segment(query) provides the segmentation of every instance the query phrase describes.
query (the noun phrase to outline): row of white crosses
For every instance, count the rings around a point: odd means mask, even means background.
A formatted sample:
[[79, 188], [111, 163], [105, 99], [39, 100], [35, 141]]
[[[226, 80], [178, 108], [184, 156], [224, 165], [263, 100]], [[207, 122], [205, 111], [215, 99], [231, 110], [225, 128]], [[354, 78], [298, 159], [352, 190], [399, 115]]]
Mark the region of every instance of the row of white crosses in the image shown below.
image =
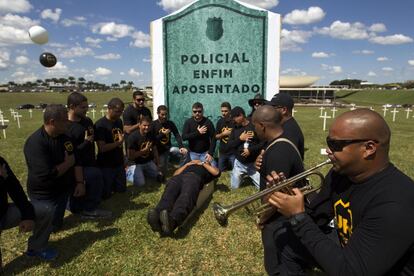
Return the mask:
[[[95, 119], [95, 115], [96, 111], [97, 110], [93, 109], [92, 110], [87, 112], [87, 113], [91, 112], [92, 114], [93, 119]], [[102, 116], [103, 116], [103, 115], [102, 114]]]
[[7, 138], [6, 133], [6, 129], [8, 125], [5, 123], [9, 123], [9, 120], [6, 120], [4, 116], [3, 117], [3, 113], [0, 109], [0, 124], [3, 134], [4, 139], [6, 139]]
[[[392, 121], [395, 122], [396, 114], [397, 113], [399, 112], [395, 106], [394, 109], [389, 112], [393, 113], [393, 117]], [[412, 111], [409, 107], [405, 110], [406, 114], [406, 119], [409, 119], [410, 114], [413, 110]], [[386, 105], [384, 105], [382, 111], [383, 109], [383, 117], [386, 117], [386, 112], [387, 114], [388, 109]]]

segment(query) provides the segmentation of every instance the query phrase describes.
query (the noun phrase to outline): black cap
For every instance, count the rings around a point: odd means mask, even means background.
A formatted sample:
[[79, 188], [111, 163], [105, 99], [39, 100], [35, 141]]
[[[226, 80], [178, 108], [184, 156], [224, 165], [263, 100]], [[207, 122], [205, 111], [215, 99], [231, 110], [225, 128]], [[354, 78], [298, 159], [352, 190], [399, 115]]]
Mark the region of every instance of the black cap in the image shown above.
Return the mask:
[[237, 117], [237, 116], [241, 115], [245, 116], [245, 112], [243, 108], [239, 106], [237, 106], [233, 108], [230, 113], [231, 118]]
[[253, 107], [255, 102], [261, 102], [259, 103], [264, 104], [266, 101], [261, 94], [256, 94], [254, 98], [253, 99], [249, 99], [248, 102], [249, 106]]
[[279, 93], [275, 95], [274, 95], [271, 101], [266, 101], [266, 105], [271, 105], [277, 107], [285, 107], [289, 109], [293, 109], [294, 105], [294, 102], [292, 98], [289, 93]]

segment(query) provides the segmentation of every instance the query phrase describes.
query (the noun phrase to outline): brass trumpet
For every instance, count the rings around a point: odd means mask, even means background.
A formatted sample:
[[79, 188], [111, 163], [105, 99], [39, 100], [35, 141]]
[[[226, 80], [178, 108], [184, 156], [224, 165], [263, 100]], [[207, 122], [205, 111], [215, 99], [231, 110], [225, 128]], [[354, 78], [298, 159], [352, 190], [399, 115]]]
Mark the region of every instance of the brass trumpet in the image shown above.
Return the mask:
[[[316, 170], [325, 165], [333, 163], [329, 159], [305, 171], [290, 178], [282, 180], [282, 181], [273, 185], [242, 200], [227, 206], [223, 206], [218, 203], [214, 203], [212, 208], [216, 219], [221, 226], [227, 226], [228, 222], [228, 217], [235, 211], [243, 207], [247, 208], [248, 205], [259, 199], [261, 199], [265, 196], [274, 192], [279, 191], [290, 190], [294, 184], [298, 181], [306, 179], [309, 175], [316, 175], [320, 177], [321, 181], [320, 186], [322, 185], [324, 180], [324, 176], [320, 172], [316, 172]], [[265, 212], [269, 210], [272, 206], [268, 203], [264, 203], [259, 206], [256, 210], [256, 214], [258, 217]], [[299, 188], [304, 195], [311, 193], [311, 192], [319, 190], [321, 188], [314, 188], [311, 184], [307, 184], [304, 186]]]

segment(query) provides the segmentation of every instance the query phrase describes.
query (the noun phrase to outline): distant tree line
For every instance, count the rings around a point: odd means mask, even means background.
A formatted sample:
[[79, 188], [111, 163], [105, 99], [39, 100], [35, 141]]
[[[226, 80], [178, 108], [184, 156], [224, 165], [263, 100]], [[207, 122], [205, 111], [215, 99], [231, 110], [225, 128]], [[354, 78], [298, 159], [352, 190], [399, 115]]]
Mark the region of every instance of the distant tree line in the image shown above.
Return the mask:
[[409, 80], [405, 82], [390, 83], [382, 84], [383, 85], [378, 84], [362, 85], [360, 84], [366, 81], [355, 79], [344, 79], [342, 80], [335, 80], [330, 83], [330, 85], [347, 85], [349, 88], [354, 89], [358, 89], [363, 88], [369, 86], [369, 87], [378, 88], [390, 89], [394, 88], [401, 89], [414, 89], [414, 80]]

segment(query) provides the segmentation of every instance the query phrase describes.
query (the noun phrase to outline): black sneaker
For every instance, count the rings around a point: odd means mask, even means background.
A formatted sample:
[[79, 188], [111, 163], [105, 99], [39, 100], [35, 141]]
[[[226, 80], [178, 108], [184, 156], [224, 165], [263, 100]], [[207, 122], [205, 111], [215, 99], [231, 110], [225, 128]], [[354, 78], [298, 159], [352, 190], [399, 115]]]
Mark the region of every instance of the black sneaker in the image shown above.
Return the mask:
[[160, 219], [161, 223], [162, 231], [165, 235], [172, 235], [173, 232], [175, 228], [175, 223], [173, 219], [172, 220], [167, 211], [168, 210], [162, 210], [160, 213]]
[[85, 219], [106, 219], [111, 218], [113, 214], [111, 211], [103, 209], [98, 209], [98, 208], [92, 211], [85, 211], [85, 210], [80, 213], [81, 217]]
[[148, 210], [147, 217], [147, 221], [151, 228], [153, 232], [159, 232], [162, 230], [160, 222], [160, 216], [157, 210], [153, 208], [151, 208]]

